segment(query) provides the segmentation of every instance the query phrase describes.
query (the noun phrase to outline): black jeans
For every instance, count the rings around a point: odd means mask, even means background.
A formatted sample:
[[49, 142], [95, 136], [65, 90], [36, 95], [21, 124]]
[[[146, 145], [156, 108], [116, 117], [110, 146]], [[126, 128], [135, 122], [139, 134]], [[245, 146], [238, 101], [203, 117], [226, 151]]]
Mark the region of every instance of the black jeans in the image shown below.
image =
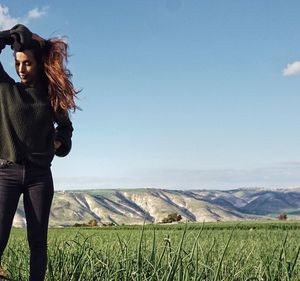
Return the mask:
[[40, 281], [44, 280], [47, 264], [47, 239], [49, 215], [54, 191], [52, 176], [50, 168], [40, 168], [6, 162], [0, 159], [0, 259], [7, 244], [18, 202], [21, 194], [23, 194], [24, 208], [27, 225], [27, 235], [30, 251], [30, 281]]

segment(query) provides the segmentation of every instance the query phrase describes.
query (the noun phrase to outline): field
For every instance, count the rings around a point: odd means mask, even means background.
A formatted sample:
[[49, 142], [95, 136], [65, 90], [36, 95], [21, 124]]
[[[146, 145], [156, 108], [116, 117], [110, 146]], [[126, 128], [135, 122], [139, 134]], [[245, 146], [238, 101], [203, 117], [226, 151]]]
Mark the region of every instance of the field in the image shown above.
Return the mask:
[[[189, 224], [130, 226], [91, 228], [66, 228], [49, 230], [49, 253], [48, 270], [46, 280], [56, 281], [81, 280], [89, 281], [96, 280], [219, 280], [300, 280], [300, 263], [299, 259], [300, 233], [300, 222], [256, 222]], [[12, 280], [25, 281], [28, 277], [28, 250], [24, 229], [13, 229], [9, 245], [3, 257], [3, 269], [6, 275]]]

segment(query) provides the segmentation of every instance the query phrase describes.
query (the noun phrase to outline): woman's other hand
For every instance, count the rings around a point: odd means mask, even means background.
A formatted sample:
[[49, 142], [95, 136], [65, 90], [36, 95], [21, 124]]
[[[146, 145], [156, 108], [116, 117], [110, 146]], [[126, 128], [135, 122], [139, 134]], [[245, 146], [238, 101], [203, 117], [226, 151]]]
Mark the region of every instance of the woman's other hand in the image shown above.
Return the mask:
[[54, 149], [56, 150], [60, 148], [62, 144], [60, 141], [54, 141]]

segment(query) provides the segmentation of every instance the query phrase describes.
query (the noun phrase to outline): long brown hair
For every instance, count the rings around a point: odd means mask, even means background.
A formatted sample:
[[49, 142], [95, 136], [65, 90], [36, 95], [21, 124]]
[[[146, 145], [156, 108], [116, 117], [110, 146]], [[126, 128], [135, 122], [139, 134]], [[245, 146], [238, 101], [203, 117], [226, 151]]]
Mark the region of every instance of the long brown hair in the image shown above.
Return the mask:
[[69, 54], [68, 49], [68, 45], [63, 38], [52, 38], [45, 41], [45, 45], [41, 48], [34, 48], [34, 52], [38, 60], [42, 60], [40, 62], [44, 72], [44, 78], [48, 87], [49, 99], [53, 108], [55, 112], [62, 111], [67, 114], [70, 109], [74, 111], [78, 108], [75, 102], [76, 95], [80, 92], [75, 89], [71, 80], [72, 74], [68, 68], [67, 69], [67, 65]]

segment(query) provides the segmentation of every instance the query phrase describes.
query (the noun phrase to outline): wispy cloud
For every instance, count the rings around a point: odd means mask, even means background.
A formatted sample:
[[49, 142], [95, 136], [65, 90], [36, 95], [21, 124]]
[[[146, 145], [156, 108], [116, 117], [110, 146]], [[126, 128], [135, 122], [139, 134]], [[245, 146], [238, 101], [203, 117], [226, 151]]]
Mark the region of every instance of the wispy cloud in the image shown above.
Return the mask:
[[11, 15], [8, 7], [0, 4], [0, 30], [10, 29], [12, 27], [18, 23], [29, 24], [31, 20], [39, 18], [47, 14], [47, 7], [39, 8], [35, 8], [31, 10], [28, 11], [27, 14], [22, 17], [14, 17]]
[[129, 175], [125, 177], [117, 177], [111, 178], [99, 177], [65, 178], [55, 178], [56, 187], [60, 189], [89, 188], [138, 188], [145, 187], [175, 189], [230, 189], [244, 187], [264, 187], [268, 188], [287, 187], [291, 187], [300, 186], [300, 176], [299, 172], [300, 166], [300, 162], [295, 161], [279, 163], [273, 166], [256, 168], [257, 169], [174, 169], [155, 171], [150, 171], [142, 173], [138, 175]]
[[47, 11], [47, 7], [42, 7], [44, 8], [39, 9], [41, 8], [35, 8], [29, 11], [26, 17], [24, 18], [28, 20], [32, 19], [36, 19], [41, 17], [45, 15], [46, 15]]
[[9, 29], [10, 28], [17, 23], [19, 19], [14, 17], [10, 16], [9, 12], [9, 8], [3, 5], [0, 5], [0, 28], [1, 30], [5, 29]]
[[287, 65], [284, 69], [283, 72], [283, 76], [289, 76], [296, 75], [300, 74], [300, 61], [296, 61], [292, 63]]
[[152, 185], [159, 187], [171, 188], [190, 189], [188, 188], [197, 189], [229, 189], [243, 187], [279, 187], [300, 186], [299, 163], [282, 163], [280, 164], [268, 167], [262, 167], [254, 169], [211, 169], [207, 170], [203, 169], [197, 170], [167, 170], [148, 175], [144, 177], [144, 182], [151, 186]]

